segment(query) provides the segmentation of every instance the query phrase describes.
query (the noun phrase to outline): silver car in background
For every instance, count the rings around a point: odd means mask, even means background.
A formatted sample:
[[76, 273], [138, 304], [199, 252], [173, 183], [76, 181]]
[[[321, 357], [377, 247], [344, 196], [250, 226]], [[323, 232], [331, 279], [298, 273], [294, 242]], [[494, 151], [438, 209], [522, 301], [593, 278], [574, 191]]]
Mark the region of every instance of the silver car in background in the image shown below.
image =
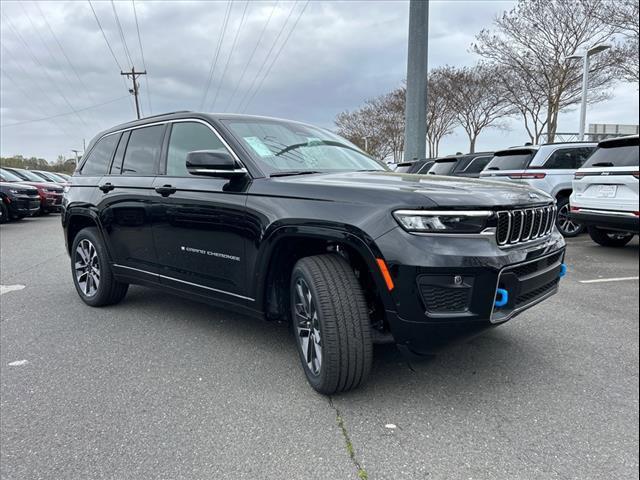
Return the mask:
[[581, 142], [579, 143], [558, 143], [515, 147], [495, 152], [494, 157], [480, 174], [480, 178], [497, 180], [528, 184], [545, 192], [556, 198], [558, 210], [557, 223], [558, 230], [566, 237], [574, 237], [581, 233], [584, 229], [581, 225], [572, 221], [569, 215], [569, 198], [572, 192], [572, 183], [575, 173], [584, 163], [596, 148], [597, 144], [593, 142]]

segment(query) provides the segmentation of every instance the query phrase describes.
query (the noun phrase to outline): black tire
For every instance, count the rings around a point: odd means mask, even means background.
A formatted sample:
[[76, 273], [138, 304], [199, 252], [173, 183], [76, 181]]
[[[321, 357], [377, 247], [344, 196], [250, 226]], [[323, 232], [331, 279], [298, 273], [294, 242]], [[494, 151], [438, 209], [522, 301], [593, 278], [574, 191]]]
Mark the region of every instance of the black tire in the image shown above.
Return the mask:
[[557, 204], [558, 214], [556, 220], [556, 225], [560, 233], [566, 238], [571, 238], [576, 237], [584, 232], [585, 228], [584, 226], [574, 222], [568, 218], [568, 215], [570, 210], [569, 197], [558, 197]]
[[[71, 264], [72, 276], [75, 287], [81, 299], [88, 305], [95, 307], [110, 305], [118, 303], [125, 297], [129, 285], [118, 281], [114, 278], [102, 237], [95, 227], [87, 227], [79, 231], [73, 242], [71, 252]], [[78, 261], [82, 264], [82, 257], [78, 249], [90, 245], [94, 250], [89, 249], [88, 264], [93, 267], [97, 264], [98, 270], [98, 277], [97, 288], [94, 278], [97, 278], [86, 271], [84, 278], [80, 272], [85, 270], [76, 267]], [[84, 285], [80, 283], [79, 276], [86, 279]], [[95, 287], [95, 291], [90, 291], [91, 283]]]
[[588, 228], [588, 232], [593, 241], [603, 246], [620, 248], [625, 246], [633, 239], [634, 235], [633, 233], [629, 233], [612, 231], [590, 226]]
[[6, 206], [3, 202], [1, 198], [0, 199], [0, 223], [6, 223], [10, 221], [8, 210]]
[[[303, 258], [295, 264], [291, 278], [291, 302], [292, 322], [297, 348], [304, 371], [311, 386], [320, 393], [329, 395], [354, 389], [364, 382], [371, 369], [373, 348], [367, 304], [361, 287], [350, 266], [343, 258], [336, 255], [327, 254]], [[303, 350], [304, 334], [299, 331], [299, 323], [304, 316], [297, 314], [301, 304], [296, 305], [298, 281], [301, 279], [306, 285], [311, 296], [311, 302], [315, 302], [315, 323], [319, 332], [321, 359], [318, 369], [315, 373], [308, 364], [306, 354]], [[313, 332], [309, 329], [309, 344]]]

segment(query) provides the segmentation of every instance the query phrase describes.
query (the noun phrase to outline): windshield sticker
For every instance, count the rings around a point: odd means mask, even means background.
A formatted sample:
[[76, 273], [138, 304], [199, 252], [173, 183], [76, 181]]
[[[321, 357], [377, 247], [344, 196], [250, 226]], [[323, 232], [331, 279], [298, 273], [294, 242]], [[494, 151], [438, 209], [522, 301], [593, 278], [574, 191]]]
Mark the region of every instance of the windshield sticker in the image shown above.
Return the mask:
[[260, 138], [253, 136], [251, 137], [243, 137], [244, 139], [251, 147], [257, 154], [263, 157], [273, 156], [273, 154], [266, 144], [264, 144]]

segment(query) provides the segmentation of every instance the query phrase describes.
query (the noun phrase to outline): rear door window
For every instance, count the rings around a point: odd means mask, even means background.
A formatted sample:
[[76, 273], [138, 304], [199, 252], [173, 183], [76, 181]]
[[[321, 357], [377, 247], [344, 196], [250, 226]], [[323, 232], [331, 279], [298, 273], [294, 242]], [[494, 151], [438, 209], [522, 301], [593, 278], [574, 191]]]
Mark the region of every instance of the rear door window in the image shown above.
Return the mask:
[[158, 169], [163, 138], [165, 129], [165, 125], [155, 125], [157, 126], [145, 127], [132, 130], [130, 136], [125, 153], [122, 171], [122, 175], [144, 176], [149, 175], [155, 175]]
[[82, 167], [81, 172], [82, 175], [93, 176], [100, 176], [106, 174], [112, 159], [114, 151], [118, 141], [119, 135], [109, 135], [100, 139], [90, 152]]
[[575, 170], [580, 168], [591, 154], [595, 148], [587, 147], [583, 147], [581, 148], [565, 148], [559, 149], [552, 153], [545, 163], [543, 168], [548, 169], [568, 169]]
[[480, 156], [473, 159], [463, 171], [463, 173], [467, 173], [472, 174], [479, 173], [484, 170], [484, 169], [491, 160], [493, 158], [490, 156]]
[[484, 170], [523, 170], [527, 168], [536, 152], [531, 150], [512, 150], [508, 151], [496, 153]]
[[637, 145], [628, 145], [616, 147], [598, 147], [595, 151], [583, 166], [584, 167], [637, 167], [639, 164], [639, 146]]

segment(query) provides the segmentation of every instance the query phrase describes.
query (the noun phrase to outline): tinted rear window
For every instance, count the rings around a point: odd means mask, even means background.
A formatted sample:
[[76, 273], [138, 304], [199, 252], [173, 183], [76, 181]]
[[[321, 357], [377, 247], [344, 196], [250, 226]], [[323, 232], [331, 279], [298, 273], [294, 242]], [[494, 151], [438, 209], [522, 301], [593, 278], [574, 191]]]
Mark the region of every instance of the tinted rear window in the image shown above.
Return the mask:
[[534, 151], [526, 151], [518, 150], [520, 151], [507, 152], [496, 154], [486, 167], [485, 170], [522, 170], [527, 168], [535, 153]]
[[598, 147], [588, 160], [584, 163], [583, 167], [624, 167], [639, 166], [639, 145], [626, 145], [628, 146], [612, 147], [607, 148], [603, 147]]
[[413, 164], [401, 164], [397, 166], [394, 171], [398, 173], [406, 173], [412, 168]]
[[447, 175], [451, 173], [456, 165], [456, 161], [440, 161], [435, 163], [430, 169], [428, 173], [438, 175]]
[[110, 164], [119, 135], [109, 135], [99, 140], [89, 154], [82, 168], [81, 173], [84, 175], [102, 175], [106, 174]]
[[490, 156], [480, 156], [474, 158], [462, 171], [463, 173], [467, 173], [471, 174], [480, 173], [491, 160], [493, 158]]
[[160, 155], [165, 127], [163, 124], [158, 126], [148, 127], [132, 130], [126, 149], [122, 171], [122, 175], [152, 175], [156, 173]]

